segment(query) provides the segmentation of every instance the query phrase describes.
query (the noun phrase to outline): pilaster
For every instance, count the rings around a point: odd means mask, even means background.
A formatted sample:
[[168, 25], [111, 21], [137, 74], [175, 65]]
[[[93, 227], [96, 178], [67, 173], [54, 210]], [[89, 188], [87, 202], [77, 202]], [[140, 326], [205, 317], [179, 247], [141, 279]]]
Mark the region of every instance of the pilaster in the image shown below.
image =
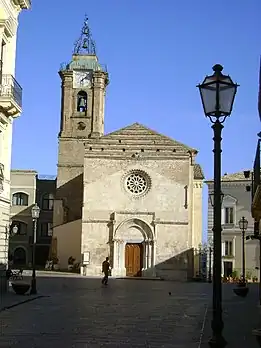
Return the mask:
[[101, 71], [97, 71], [93, 73], [93, 98], [94, 102], [93, 107], [93, 122], [92, 129], [91, 138], [96, 138], [102, 136], [104, 133], [104, 115], [105, 93], [105, 89], [108, 83], [108, 74], [105, 72]]

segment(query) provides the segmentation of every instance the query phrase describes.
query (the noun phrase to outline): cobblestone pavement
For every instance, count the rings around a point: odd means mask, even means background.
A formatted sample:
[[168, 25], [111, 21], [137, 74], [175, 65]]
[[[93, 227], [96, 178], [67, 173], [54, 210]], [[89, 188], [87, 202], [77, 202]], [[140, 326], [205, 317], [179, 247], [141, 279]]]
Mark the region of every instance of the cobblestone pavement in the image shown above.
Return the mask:
[[[249, 284], [249, 293], [247, 297], [243, 298], [236, 296], [233, 292], [234, 284], [223, 284], [223, 314], [224, 328], [223, 335], [227, 342], [227, 348], [253, 348], [258, 347], [255, 337], [252, 334], [252, 330], [256, 328], [261, 328], [260, 313], [260, 308], [258, 308], [258, 288], [259, 284]], [[211, 336], [211, 323], [212, 315], [210, 306], [208, 313], [207, 313], [202, 341], [201, 348], [209, 348], [208, 341]]]
[[107, 288], [102, 286], [99, 279], [63, 278], [46, 278], [42, 277], [37, 279], [40, 292], [50, 296], [5, 311], [0, 314], [1, 328], [0, 347], [39, 348], [51, 348], [55, 347], [74, 348], [105, 347], [146, 347], [199, 348], [202, 326], [207, 304], [211, 296], [211, 285], [207, 284], [166, 282], [162, 281], [122, 280], [111, 280]]

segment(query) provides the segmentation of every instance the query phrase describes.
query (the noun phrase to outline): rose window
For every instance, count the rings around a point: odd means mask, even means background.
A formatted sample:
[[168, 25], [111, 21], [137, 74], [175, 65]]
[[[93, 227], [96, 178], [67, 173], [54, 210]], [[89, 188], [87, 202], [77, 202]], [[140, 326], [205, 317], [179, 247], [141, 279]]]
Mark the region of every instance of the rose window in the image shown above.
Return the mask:
[[148, 186], [146, 178], [141, 174], [139, 173], [133, 173], [129, 175], [126, 180], [126, 184], [128, 191], [129, 191], [134, 194], [141, 194], [145, 192]]

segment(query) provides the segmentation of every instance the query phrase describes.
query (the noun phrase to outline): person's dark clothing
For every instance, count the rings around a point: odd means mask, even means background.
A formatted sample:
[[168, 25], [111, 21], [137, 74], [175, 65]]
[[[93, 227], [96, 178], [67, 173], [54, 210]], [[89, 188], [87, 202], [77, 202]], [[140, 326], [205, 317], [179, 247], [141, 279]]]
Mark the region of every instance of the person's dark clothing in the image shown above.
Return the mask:
[[107, 261], [109, 260], [105, 260], [102, 264], [102, 271], [104, 274], [104, 276], [102, 280], [102, 284], [103, 284], [107, 285], [108, 281], [110, 266], [109, 262]]

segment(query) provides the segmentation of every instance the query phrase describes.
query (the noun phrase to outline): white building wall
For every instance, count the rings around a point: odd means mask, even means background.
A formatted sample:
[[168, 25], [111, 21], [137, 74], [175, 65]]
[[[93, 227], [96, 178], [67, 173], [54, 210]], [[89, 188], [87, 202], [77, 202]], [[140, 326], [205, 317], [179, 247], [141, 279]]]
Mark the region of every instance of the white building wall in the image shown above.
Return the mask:
[[[0, 93], [0, 167], [2, 170], [0, 168], [0, 269], [6, 269], [8, 258], [8, 238], [10, 215], [10, 180], [11, 160], [12, 138], [12, 126], [14, 118], [20, 115], [21, 111], [20, 107], [14, 104], [14, 101], [3, 92], [12, 83], [15, 72], [16, 50], [16, 37], [18, 25], [18, 14], [24, 9], [29, 9], [31, 4], [31, 0], [0, 0], [0, 60], [2, 57], [2, 67], [0, 83], [2, 87]], [[5, 84], [8, 79], [8, 83], [6, 86]], [[5, 45], [1, 45], [4, 41]]]

